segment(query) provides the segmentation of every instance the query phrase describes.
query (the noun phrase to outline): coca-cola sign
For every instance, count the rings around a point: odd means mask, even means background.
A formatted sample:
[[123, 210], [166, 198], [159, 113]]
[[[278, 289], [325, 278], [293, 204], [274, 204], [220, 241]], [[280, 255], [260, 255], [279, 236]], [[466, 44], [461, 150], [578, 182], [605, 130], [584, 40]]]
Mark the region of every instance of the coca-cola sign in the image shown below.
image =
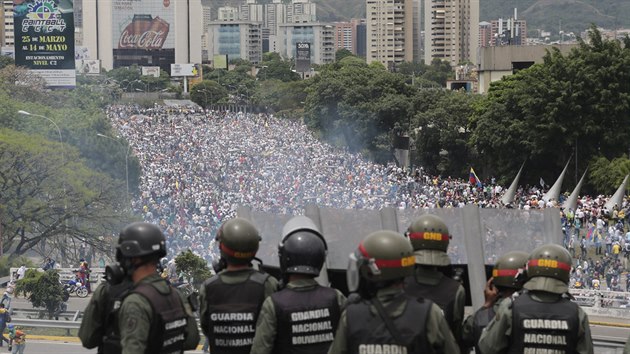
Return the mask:
[[155, 32], [157, 31], [145, 31], [144, 33], [138, 34], [129, 33], [129, 30], [124, 30], [120, 37], [118, 48], [131, 48], [154, 49], [160, 49], [163, 45], [166, 38], [166, 33], [163, 31]]
[[158, 16], [154, 18], [150, 15], [135, 15], [132, 22], [128, 23], [120, 35], [118, 43], [118, 49], [162, 49], [168, 36], [170, 24]]

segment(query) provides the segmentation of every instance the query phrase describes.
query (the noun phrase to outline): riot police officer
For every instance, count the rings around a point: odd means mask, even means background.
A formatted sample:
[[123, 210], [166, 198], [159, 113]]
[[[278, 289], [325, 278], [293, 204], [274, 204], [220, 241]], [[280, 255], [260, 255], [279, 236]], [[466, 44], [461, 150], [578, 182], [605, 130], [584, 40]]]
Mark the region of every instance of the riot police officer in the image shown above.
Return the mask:
[[320, 286], [315, 279], [320, 273], [326, 259], [327, 243], [312, 220], [305, 216], [295, 216], [283, 226], [283, 236], [278, 248], [279, 262], [283, 277], [282, 282], [288, 286], [273, 294], [265, 300], [259, 316], [251, 354], [288, 353], [326, 353], [334, 336], [345, 300], [344, 295], [336, 289]]
[[358, 299], [349, 301], [343, 313], [333, 342], [328, 353], [333, 354], [360, 353], [460, 353], [457, 346], [439, 307], [431, 301], [410, 296], [403, 291], [405, 277], [413, 274], [414, 260], [413, 250], [409, 242], [402, 235], [392, 231], [378, 231], [369, 235], [359, 244], [358, 248], [350, 257], [347, 275], [348, 289], [361, 295]]
[[277, 290], [278, 283], [276, 279], [267, 274], [253, 268], [252, 262], [258, 250], [261, 238], [256, 228], [246, 219], [238, 217], [227, 221], [222, 224], [217, 234], [216, 239], [219, 245], [223, 270], [209, 279], [205, 281], [200, 291], [200, 317], [201, 327], [205, 335], [209, 338], [210, 352], [214, 354], [231, 353], [249, 353], [252, 345], [257, 320], [263, 301], [270, 295]]
[[411, 223], [406, 234], [410, 241], [414, 250], [415, 260], [416, 265], [413, 274], [406, 279], [406, 292], [413, 296], [428, 299], [437, 304], [442, 310], [455, 339], [460, 343], [465, 304], [465, 291], [461, 283], [445, 275], [446, 271], [450, 270], [451, 263], [447, 251], [451, 236], [445, 223], [440, 217], [426, 213]]
[[199, 335], [195, 320], [187, 302], [179, 292], [162, 279], [158, 273], [159, 260], [166, 255], [165, 237], [157, 226], [149, 223], [137, 222], [126, 226], [120, 233], [116, 254], [117, 265], [107, 267], [107, 283], [98, 287], [86, 309], [79, 333], [83, 345], [88, 348], [99, 347], [98, 352], [107, 354], [114, 353], [133, 354], [144, 353], [180, 353], [188, 349], [195, 349], [199, 342]]
[[527, 265], [527, 281], [523, 286], [523, 292], [511, 302], [503, 301], [500, 305], [495, 317], [482, 333], [478, 345], [483, 354], [504, 353], [522, 353], [532, 352], [593, 354], [593, 349], [588, 317], [580, 307], [569, 299], [568, 288], [572, 259], [568, 251], [559, 245], [548, 244], [539, 247], [530, 254]]
[[515, 292], [521, 290], [522, 286], [526, 279], [525, 270], [529, 254], [525, 252], [519, 251], [511, 251], [500, 257], [496, 262], [492, 271], [492, 276], [488, 281], [484, 290], [485, 304], [472, 315], [468, 317], [464, 323], [463, 329], [462, 340], [467, 350], [475, 346], [475, 353], [481, 353], [477, 345], [482, 331], [493, 318], [501, 302], [506, 299], [509, 301]]

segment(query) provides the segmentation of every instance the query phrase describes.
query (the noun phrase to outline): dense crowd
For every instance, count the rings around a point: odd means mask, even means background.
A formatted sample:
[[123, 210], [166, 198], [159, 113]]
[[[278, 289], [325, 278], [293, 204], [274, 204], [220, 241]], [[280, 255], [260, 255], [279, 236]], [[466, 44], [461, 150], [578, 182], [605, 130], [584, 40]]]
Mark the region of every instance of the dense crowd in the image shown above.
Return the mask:
[[[505, 189], [490, 179], [481, 187], [471, 185], [467, 179], [445, 178], [424, 174], [421, 167], [411, 172], [393, 165], [382, 165], [371, 162], [360, 155], [330, 146], [318, 140], [301, 122], [279, 118], [266, 114], [251, 114], [162, 106], [145, 109], [131, 105], [115, 105], [108, 108], [107, 113], [119, 134], [129, 141], [142, 167], [139, 198], [133, 201], [133, 207], [143, 214], [145, 220], [161, 225], [168, 239], [169, 255], [190, 249], [211, 262], [216, 254], [213, 238], [221, 221], [234, 216], [239, 205], [247, 205], [256, 210], [285, 214], [298, 214], [308, 203], [337, 208], [373, 209], [396, 207], [401, 209], [461, 207], [472, 203], [484, 208], [503, 208], [500, 199]], [[625, 269], [623, 253], [626, 240], [630, 235], [623, 232], [628, 224], [627, 203], [612, 211], [604, 210], [605, 197], [581, 197], [576, 209], [562, 215], [566, 246], [575, 250], [576, 262], [587, 264], [589, 269], [597, 268], [596, 263], [580, 252], [580, 245], [596, 248], [596, 241], [601, 239], [606, 255], [600, 262], [600, 275], [605, 278], [611, 269]], [[512, 207], [526, 210], [561, 206], [563, 196], [558, 203], [542, 201], [544, 191], [536, 186], [526, 186], [519, 189]], [[621, 256], [614, 256], [613, 246], [619, 244]], [[584, 270], [573, 278], [585, 282]]]

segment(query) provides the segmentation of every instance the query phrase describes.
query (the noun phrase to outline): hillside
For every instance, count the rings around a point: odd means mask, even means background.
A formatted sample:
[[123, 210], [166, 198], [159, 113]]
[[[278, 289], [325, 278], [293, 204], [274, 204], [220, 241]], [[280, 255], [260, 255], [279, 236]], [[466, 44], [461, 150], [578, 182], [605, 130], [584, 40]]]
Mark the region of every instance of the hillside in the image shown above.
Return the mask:
[[[586, 29], [593, 23], [600, 27], [611, 29], [616, 28], [630, 28], [630, 0], [480, 0], [480, 21], [511, 17], [514, 7], [518, 8], [519, 18], [527, 20], [530, 36], [539, 29], [557, 34], [561, 27], [564, 32], [574, 32], [578, 34]], [[318, 17], [320, 21], [328, 22], [349, 20], [354, 17], [365, 17], [365, 0], [311, 0], [318, 4]], [[226, 4], [236, 5], [240, 4], [245, 0], [212, 0], [212, 6], [217, 7]], [[258, 0], [262, 3], [271, 2], [271, 0]], [[210, 0], [202, 0], [206, 2]]]

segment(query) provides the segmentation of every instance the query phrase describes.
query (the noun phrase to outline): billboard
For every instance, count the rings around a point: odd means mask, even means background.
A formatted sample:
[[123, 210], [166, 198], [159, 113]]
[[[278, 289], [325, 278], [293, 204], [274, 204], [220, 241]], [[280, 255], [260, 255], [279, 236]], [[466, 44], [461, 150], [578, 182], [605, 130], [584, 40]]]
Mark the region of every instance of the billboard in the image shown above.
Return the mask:
[[223, 69], [227, 70], [228, 68], [228, 55], [224, 55], [218, 54], [220, 55], [214, 55], [213, 60], [213, 68], [216, 69]]
[[84, 59], [83, 59], [79, 61], [78, 60], [77, 71], [79, 74], [94, 75], [99, 75], [100, 73], [100, 60]]
[[160, 76], [160, 67], [156, 66], [143, 66], [141, 69], [142, 76], [152, 76], [156, 78], [159, 78]]
[[114, 68], [129, 66], [136, 64], [143, 66], [151, 66], [158, 65], [165, 71], [170, 71], [170, 64], [174, 63], [174, 55], [175, 41], [173, 32], [174, 18], [174, 6], [171, 5], [171, 1], [141, 0], [112, 0], [113, 46]]
[[310, 72], [311, 58], [311, 43], [297, 42], [296, 45], [296, 54], [295, 58], [296, 66], [296, 71], [304, 73], [305, 72]]
[[171, 76], [175, 77], [177, 76], [181, 76], [196, 77], [199, 73], [200, 64], [171, 64]]
[[34, 73], [44, 78], [48, 87], [74, 87], [76, 83], [74, 39], [74, 21], [73, 0], [13, 0], [15, 48], [15, 65], [27, 67]]

